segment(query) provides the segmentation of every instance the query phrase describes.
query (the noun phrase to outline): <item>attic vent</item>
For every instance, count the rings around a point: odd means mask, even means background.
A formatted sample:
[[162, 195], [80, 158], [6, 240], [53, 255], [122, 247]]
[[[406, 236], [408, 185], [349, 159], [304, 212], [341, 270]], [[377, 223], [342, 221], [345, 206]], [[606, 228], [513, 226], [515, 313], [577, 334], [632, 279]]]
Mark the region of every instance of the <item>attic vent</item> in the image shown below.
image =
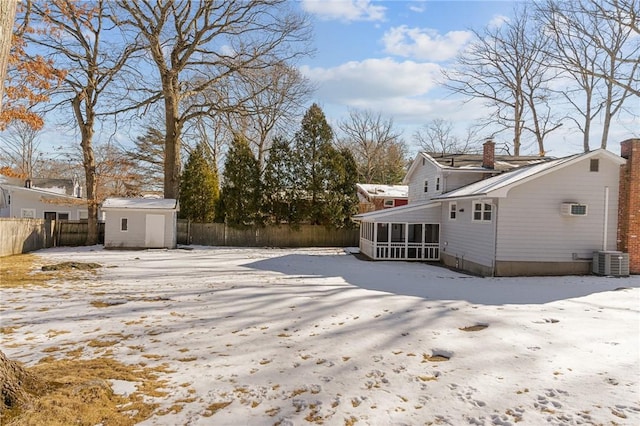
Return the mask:
[[561, 203], [561, 214], [564, 216], [587, 216], [587, 205], [583, 204], [575, 203]]
[[622, 276], [629, 276], [629, 257], [628, 253], [624, 253], [617, 251], [601, 251], [593, 253], [593, 263], [592, 272], [597, 275]]

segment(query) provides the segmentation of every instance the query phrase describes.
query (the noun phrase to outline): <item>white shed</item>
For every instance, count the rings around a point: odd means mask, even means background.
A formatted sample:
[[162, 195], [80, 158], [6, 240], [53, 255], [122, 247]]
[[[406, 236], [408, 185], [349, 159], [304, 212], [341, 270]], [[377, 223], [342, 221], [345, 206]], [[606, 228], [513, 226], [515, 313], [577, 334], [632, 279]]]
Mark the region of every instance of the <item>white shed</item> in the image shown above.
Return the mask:
[[132, 249], [153, 248], [177, 248], [177, 214], [179, 207], [177, 200], [173, 199], [121, 198], [109, 198], [103, 202], [102, 207], [105, 217], [105, 238], [104, 247], [113, 249], [122, 248]]

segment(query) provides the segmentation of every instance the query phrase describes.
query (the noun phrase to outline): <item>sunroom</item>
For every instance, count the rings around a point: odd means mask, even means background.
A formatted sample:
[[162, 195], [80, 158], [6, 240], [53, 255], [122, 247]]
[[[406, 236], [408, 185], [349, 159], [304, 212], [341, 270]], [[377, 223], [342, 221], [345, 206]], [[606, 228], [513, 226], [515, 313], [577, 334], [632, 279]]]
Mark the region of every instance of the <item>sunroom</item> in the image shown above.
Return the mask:
[[438, 261], [440, 257], [440, 232], [441, 202], [428, 202], [393, 208], [354, 216], [354, 220], [360, 223], [360, 234], [359, 247], [361, 253], [374, 260], [405, 260]]

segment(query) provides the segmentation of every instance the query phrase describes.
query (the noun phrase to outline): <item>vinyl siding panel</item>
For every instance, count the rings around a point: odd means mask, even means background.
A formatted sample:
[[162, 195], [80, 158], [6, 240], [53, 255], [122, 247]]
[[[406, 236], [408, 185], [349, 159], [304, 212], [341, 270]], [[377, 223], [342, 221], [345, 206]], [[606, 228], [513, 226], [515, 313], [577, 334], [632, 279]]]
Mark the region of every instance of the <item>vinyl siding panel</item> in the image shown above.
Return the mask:
[[[409, 189], [409, 204], [419, 202], [427, 201], [433, 197], [442, 193], [443, 184], [441, 172], [441, 169], [436, 166], [428, 160], [425, 160], [424, 164], [419, 164], [412, 174], [408, 183]], [[436, 178], [440, 176], [441, 182], [440, 190], [436, 192]], [[429, 186], [427, 194], [424, 191], [424, 183], [428, 178]]]
[[[618, 181], [619, 167], [605, 158], [600, 158], [599, 172], [589, 172], [589, 158], [513, 188], [507, 193], [507, 198], [500, 200], [498, 223], [497, 259], [507, 261], [537, 261], [560, 262], [572, 261], [574, 252], [580, 257], [590, 257], [592, 252], [603, 249], [605, 198], [605, 187], [609, 186], [609, 194], [607, 240], [608, 249], [613, 250], [616, 246], [617, 212], [618, 204]], [[577, 202], [588, 205], [587, 216], [568, 217], [560, 215], [560, 207], [563, 202]]]
[[55, 194], [47, 194], [42, 192], [38, 192], [7, 187], [6, 192], [10, 196], [11, 204], [6, 208], [2, 210], [3, 217], [21, 218], [21, 209], [35, 209], [35, 218], [40, 219], [44, 219], [44, 212], [68, 213], [70, 220], [79, 220], [79, 210], [87, 210], [86, 200], [58, 196]]
[[449, 219], [449, 202], [443, 202], [441, 210], [441, 248], [448, 255], [489, 267], [493, 266], [496, 215], [497, 205], [497, 200], [493, 199], [493, 217], [491, 222], [472, 222], [472, 200], [456, 200], [458, 210], [457, 219], [453, 221]]
[[489, 177], [490, 175], [483, 173], [461, 172], [445, 172], [445, 184], [446, 186], [445, 191], [447, 192], [455, 190], [481, 180], [486, 177]]

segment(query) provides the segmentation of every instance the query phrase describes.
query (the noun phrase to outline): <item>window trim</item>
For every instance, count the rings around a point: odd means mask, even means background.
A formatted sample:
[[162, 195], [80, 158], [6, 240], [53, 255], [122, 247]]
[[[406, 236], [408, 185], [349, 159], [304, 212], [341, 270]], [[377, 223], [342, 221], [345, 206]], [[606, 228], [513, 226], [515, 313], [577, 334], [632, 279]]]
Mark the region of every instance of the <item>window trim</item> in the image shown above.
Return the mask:
[[[493, 206], [490, 202], [480, 201], [473, 201], [472, 206], [472, 221], [474, 222], [487, 223], [491, 223], [493, 218], [493, 210], [494, 212]], [[480, 218], [476, 218], [476, 213], [480, 213]], [[481, 206], [480, 209], [475, 208], [478, 206]], [[489, 219], [486, 218], [488, 213]]]
[[[22, 218], [31, 219], [35, 219], [36, 217], [36, 209], [34, 208], [21, 208], [21, 213], [20, 217]], [[24, 214], [27, 213], [27, 215]]]
[[120, 220], [120, 232], [128, 232], [128, 217], [121, 217]]
[[448, 219], [451, 221], [453, 221], [457, 220], [458, 209], [457, 208], [457, 202], [450, 202], [449, 205], [449, 215]]
[[599, 159], [597, 158], [592, 158], [591, 160], [590, 158], [589, 171], [592, 172], [599, 172]]
[[[71, 212], [69, 211], [60, 211], [56, 212], [56, 220], [71, 220]], [[65, 214], [67, 215], [67, 219], [62, 219], [60, 218], [60, 214]]]
[[383, 206], [386, 207], [394, 207], [394, 200], [392, 199], [386, 199], [385, 201], [384, 199]]
[[[80, 209], [77, 211], [78, 219], [79, 220], [88, 220], [88, 209]], [[87, 217], [83, 219], [81, 216], [81, 215], [83, 212], [86, 216]]]

